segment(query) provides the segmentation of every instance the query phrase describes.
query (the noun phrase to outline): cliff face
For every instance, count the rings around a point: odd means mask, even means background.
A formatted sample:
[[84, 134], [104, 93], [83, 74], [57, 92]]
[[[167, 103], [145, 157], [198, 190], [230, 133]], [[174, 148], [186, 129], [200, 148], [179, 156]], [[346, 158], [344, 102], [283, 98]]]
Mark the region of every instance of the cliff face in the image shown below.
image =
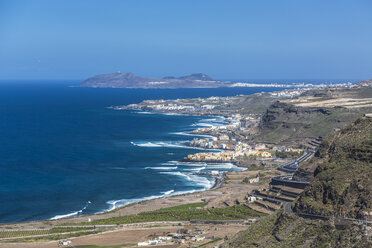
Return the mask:
[[267, 110], [263, 116], [259, 128], [259, 134], [257, 138], [263, 141], [269, 142], [300, 141], [307, 137], [315, 138], [319, 136], [325, 137], [326, 136], [336, 129], [342, 128], [363, 115], [359, 110], [353, 110], [342, 108], [303, 107], [295, 106], [289, 103], [275, 102]]
[[295, 212], [323, 215], [329, 216], [335, 214], [340, 214], [359, 218], [363, 216], [365, 212], [372, 212], [372, 119], [371, 118], [360, 119], [343, 130], [337, 132], [326, 139], [321, 145], [312, 162], [319, 164], [314, 171], [314, 178], [312, 182], [301, 195], [294, 205]]

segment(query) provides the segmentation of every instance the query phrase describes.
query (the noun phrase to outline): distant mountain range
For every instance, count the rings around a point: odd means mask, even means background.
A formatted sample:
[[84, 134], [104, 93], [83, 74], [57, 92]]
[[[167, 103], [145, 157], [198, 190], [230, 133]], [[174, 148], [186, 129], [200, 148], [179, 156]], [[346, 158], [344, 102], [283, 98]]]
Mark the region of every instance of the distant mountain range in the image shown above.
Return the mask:
[[231, 86], [231, 82], [225, 82], [214, 79], [202, 73], [197, 73], [185, 76], [179, 77], [172, 77], [156, 78], [144, 77], [136, 75], [132, 73], [123, 73], [118, 72], [114, 73], [104, 74], [94, 76], [87, 79], [79, 86], [84, 87], [92, 87], [115, 88], [206, 88], [227, 87]]

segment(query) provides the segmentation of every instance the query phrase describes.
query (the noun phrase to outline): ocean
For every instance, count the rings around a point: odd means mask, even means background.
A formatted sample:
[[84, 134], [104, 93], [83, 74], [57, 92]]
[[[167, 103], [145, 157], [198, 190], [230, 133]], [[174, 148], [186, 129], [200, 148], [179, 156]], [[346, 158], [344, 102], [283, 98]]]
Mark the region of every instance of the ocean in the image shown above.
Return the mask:
[[0, 85], [0, 223], [30, 221], [52, 219], [104, 212], [140, 200], [208, 189], [213, 185], [213, 178], [192, 174], [196, 172], [207, 172], [212, 170], [231, 171], [242, 169], [228, 163], [222, 164], [188, 163], [177, 162], [188, 154], [202, 151], [185, 146], [185, 142], [193, 137], [185, 133], [198, 127], [224, 123], [223, 119], [216, 117], [170, 115], [131, 111], [113, 110], [109, 106], [137, 103], [147, 99], [168, 99], [219, 96], [230, 96], [277, 90], [273, 88], [227, 88], [205, 89], [111, 89], [68, 87], [77, 83], [72, 81], [13, 81], [9, 82], [3, 81]]

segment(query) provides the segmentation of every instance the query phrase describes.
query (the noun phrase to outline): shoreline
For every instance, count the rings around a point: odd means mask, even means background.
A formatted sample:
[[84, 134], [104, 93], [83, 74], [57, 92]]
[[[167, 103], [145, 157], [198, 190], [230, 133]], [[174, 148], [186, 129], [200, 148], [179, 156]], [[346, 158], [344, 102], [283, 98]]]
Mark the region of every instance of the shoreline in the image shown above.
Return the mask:
[[[29, 223], [52, 222], [58, 222], [69, 221], [78, 219], [104, 215], [117, 212], [128, 207], [135, 205], [140, 205], [147, 202], [154, 200], [176, 197], [181, 196], [188, 196], [221, 188], [225, 183], [226, 171], [221, 174], [217, 176], [215, 175], [209, 175], [213, 177], [213, 185], [209, 188], [198, 190], [191, 190], [187, 192], [180, 191], [178, 192], [173, 192], [168, 195], [151, 196], [145, 197], [136, 201], [130, 202], [121, 206], [108, 209], [91, 214], [79, 214], [91, 203], [88, 201], [84, 208], [74, 211], [70, 213], [62, 214], [58, 214], [48, 219], [33, 220], [29, 221], [19, 222], [12, 222], [0, 223], [0, 227], [8, 225], [20, 225]], [[169, 113], [153, 111], [152, 112], [148, 111], [149, 114], [178, 115], [183, 116], [194, 116], [205, 117], [203, 116], [214, 117], [224, 119], [227, 117], [225, 116], [209, 115], [204, 114], [196, 115], [197, 114], [191, 115], [187, 114]], [[198, 129], [193, 129], [195, 130], [184, 132], [177, 132], [178, 135], [192, 136], [207, 137], [216, 137], [211, 135], [193, 134], [192, 132]], [[199, 161], [206, 163], [230, 163], [239, 168], [246, 169], [246, 167], [240, 166], [234, 161], [219, 161], [215, 162], [205, 161]], [[204, 150], [212, 151], [217, 149], [207, 149], [199, 148]], [[135, 113], [141, 114], [139, 110], [134, 110]], [[186, 145], [187, 147], [192, 148], [197, 148], [199, 147], [195, 147]], [[183, 162], [183, 159], [181, 159], [176, 162]], [[199, 175], [196, 173], [190, 173], [193, 175]], [[113, 107], [109, 107], [107, 108], [116, 109]], [[197, 161], [187, 161], [190, 162], [199, 162]], [[237, 171], [235, 172], [240, 172], [245, 170]], [[119, 200], [111, 200], [114, 201], [121, 201]]]
[[[201, 202], [200, 195], [201, 194], [205, 195], [205, 193], [212, 192], [221, 188], [226, 185], [225, 179], [229, 173], [239, 173], [244, 171], [235, 171], [233, 172], [225, 172], [222, 177], [218, 178], [217, 176], [214, 176], [214, 183], [211, 187], [207, 189], [197, 190], [192, 190], [192, 192], [181, 192], [170, 195], [155, 197], [150, 198], [132, 202], [126, 205], [118, 207], [114, 209], [102, 212], [98, 212], [93, 214], [89, 214], [55, 219], [50, 219], [38, 220], [22, 222], [16, 222], [0, 223], [0, 230], [13, 229], [14, 226], [31, 226], [46, 225], [50, 226], [54, 224], [55, 225], [59, 225], [65, 223], [73, 223], [86, 222], [87, 219], [102, 219], [111, 218], [116, 216], [115, 214], [121, 211], [125, 211], [127, 208], [136, 207], [146, 205], [152, 205], [151, 202], [158, 202], [163, 200], [171, 202], [180, 198], [184, 199], [188, 197], [197, 199], [197, 201], [190, 201], [186, 200], [185, 202], [177, 204], [165, 204], [162, 208], [172, 207], [175, 206], [192, 203]], [[149, 210], [142, 210], [137, 213], [145, 212]], [[181, 202], [180, 200], [177, 201]]]
[[[155, 199], [165, 198], [169, 197], [187, 195], [207, 191], [217, 189], [223, 186], [226, 176], [224, 171], [221, 179], [219, 176], [212, 176], [214, 180], [213, 184], [210, 188], [199, 190], [190, 190], [190, 192], [173, 192], [168, 195], [155, 196], [143, 197], [143, 200], [135, 201], [129, 203], [109, 210], [95, 213], [90, 215], [103, 214], [116, 211], [117, 210], [134, 204], [138, 204], [142, 202], [146, 202]], [[127, 111], [132, 111], [138, 114], [158, 114], [172, 116], [196, 116], [201, 117], [206, 116], [220, 118], [225, 120], [226, 116], [208, 115], [202, 114], [196, 115], [198, 114], [187, 114], [174, 112], [154, 111], [144, 111], [140, 109], [136, 110], [126, 110]], [[198, 129], [195, 129], [190, 132], [175, 132], [179, 135], [202, 137], [216, 137], [211, 135], [195, 134], [191, 133]], [[236, 162], [228, 162], [218, 161], [220, 162], [199, 161], [207, 164], [210, 163], [231, 163], [237, 167], [246, 169], [246, 167], [238, 166]], [[208, 150], [212, 151], [217, 149], [207, 149], [186, 145], [184, 145], [190, 148]], [[200, 162], [198, 161], [185, 161], [182, 159], [176, 162]], [[70, 218], [75, 218], [79, 217], [88, 216], [89, 215], [78, 215]], [[119, 110], [124, 110], [126, 109], [116, 109], [115, 106], [111, 106], [110, 109]], [[68, 219], [70, 217], [65, 218], [55, 219], [56, 220]], [[190, 173], [193, 175], [199, 175], [196, 173]], [[54, 220], [53, 218], [48, 220]]]
[[71, 217], [52, 220], [39, 220], [24, 222], [18, 222], [0, 223], [0, 230], [23, 229], [39, 229], [50, 228], [62, 225], [66, 225], [91, 221], [113, 218], [128, 215], [135, 215], [143, 212], [147, 212], [169, 207], [173, 207], [186, 204], [205, 202], [212, 204], [211, 208], [218, 207], [225, 207], [226, 198], [236, 199], [238, 195], [245, 195], [251, 191], [258, 188], [258, 185], [250, 184], [239, 184], [238, 188], [242, 186], [243, 190], [235, 190], [236, 186], [232, 185], [226, 181], [227, 178], [234, 177], [238, 177], [243, 178], [252, 174], [257, 173], [257, 171], [252, 171], [246, 170], [244, 171], [225, 172], [223, 176], [218, 179], [216, 178], [213, 186], [207, 189], [159, 197], [133, 202], [106, 212], [83, 215]]

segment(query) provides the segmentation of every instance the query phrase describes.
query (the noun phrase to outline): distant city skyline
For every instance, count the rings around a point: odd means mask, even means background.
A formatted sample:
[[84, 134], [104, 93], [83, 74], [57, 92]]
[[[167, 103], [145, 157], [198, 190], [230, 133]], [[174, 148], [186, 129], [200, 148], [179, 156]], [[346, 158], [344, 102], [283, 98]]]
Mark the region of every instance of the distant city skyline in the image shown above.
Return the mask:
[[164, 0], [122, 1], [72, 0], [56, 1], [36, 0], [32, 1], [14, 0], [0, 0], [0, 80], [76, 79], [82, 80], [94, 75], [119, 71], [151, 77], [180, 76], [200, 72], [218, 79], [363, 79], [372, 78], [372, 2], [367, 0], [293, 1], [286, 0], [250, 1], [237, 0], [229, 1], [210, 0], [200, 1], [176, 1]]

